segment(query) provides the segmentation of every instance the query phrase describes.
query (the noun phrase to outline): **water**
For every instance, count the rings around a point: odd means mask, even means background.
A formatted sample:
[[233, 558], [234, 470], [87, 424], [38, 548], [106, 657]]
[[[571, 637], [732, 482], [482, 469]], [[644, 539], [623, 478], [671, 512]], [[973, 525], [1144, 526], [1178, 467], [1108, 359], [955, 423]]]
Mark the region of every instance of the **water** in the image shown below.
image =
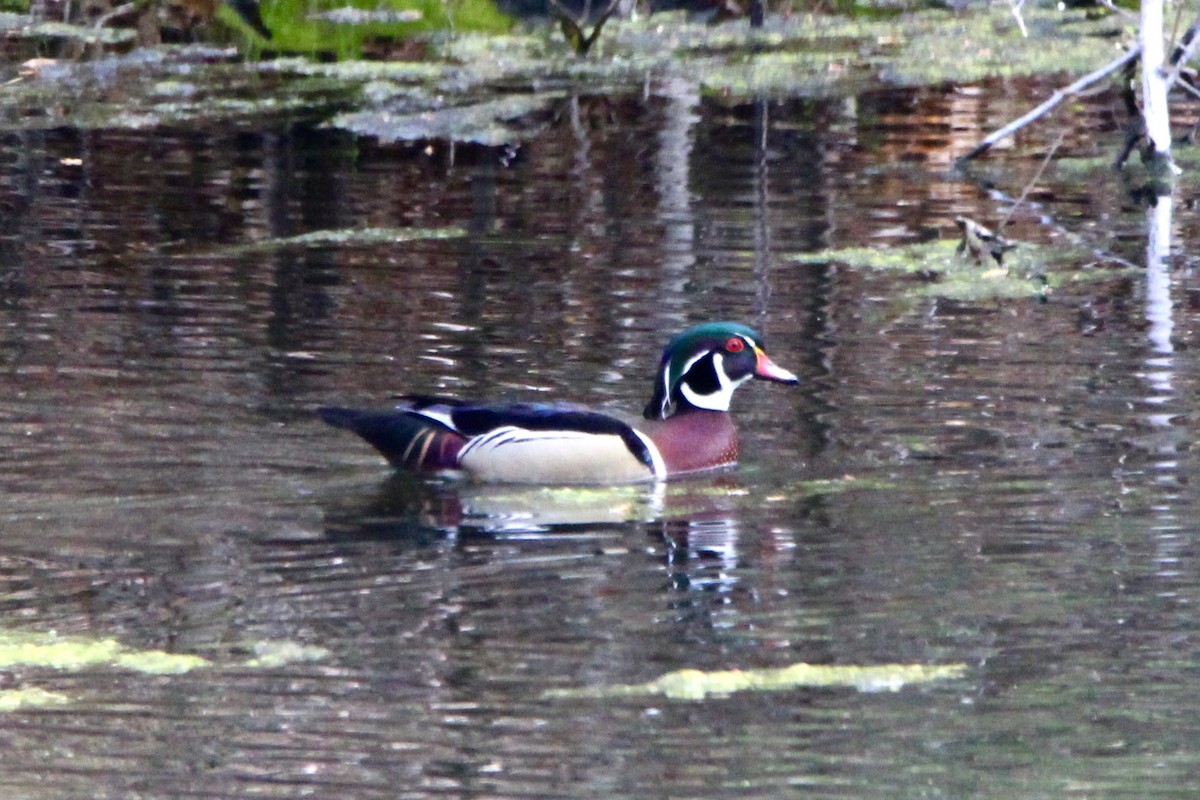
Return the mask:
[[[154, 677], [105, 665], [77, 671], [21, 666], [2, 673], [0, 688], [45, 688], [70, 702], [5, 715], [3, 788], [9, 797], [782, 797], [1188, 797], [1200, 773], [1194, 684], [1198, 660], [1194, 466], [1196, 279], [1186, 267], [1169, 274], [1171, 351], [1148, 335], [1144, 276], [1120, 272], [1041, 302], [912, 299], [919, 278], [788, 261], [823, 246], [908, 243], [951, 232], [958, 213], [995, 224], [1058, 134], [1036, 130], [986, 164], [987, 187], [946, 173], [951, 158], [1042, 90], [1016, 81], [982, 88], [875, 92], [851, 99], [733, 103], [662, 85], [645, 97], [585, 97], [567, 104], [546, 131], [514, 151], [376, 144], [314, 129], [12, 133], [4, 140], [0, 285], [0, 618], [4, 629], [118, 640], [124, 647], [203, 655], [211, 668]], [[735, 318], [764, 328], [773, 357], [802, 376], [802, 386], [748, 385], [734, 401], [745, 453], [739, 471], [689, 482], [661, 497], [643, 490], [567, 498], [395, 477], [362, 442], [313, 420], [318, 403], [384, 404], [395, 391], [440, 391], [473, 398], [567, 398], [610, 410], [640, 410], [663, 341], [689, 322]], [[892, 693], [813, 688], [688, 702], [659, 697], [553, 700], [546, 689], [642, 683], [674, 670], [778, 667], [801, 661], [819, 664], [967, 663], [965, 678]], [[1052, 169], [1014, 218], [1012, 236], [1042, 242], [1070, 232], [1137, 262], [1144, 215], [1101, 170], [1082, 179]], [[244, 249], [244, 244], [323, 229], [458, 225], [465, 238], [310, 248]], [[1064, 151], [1101, 157], [1110, 152], [1111, 98], [1087, 105], [1090, 136], [1066, 139]], [[296, 644], [324, 657], [268, 667], [246, 665], [265, 642]], [[1196, 212], [1181, 203], [1174, 222], [1185, 246]]]

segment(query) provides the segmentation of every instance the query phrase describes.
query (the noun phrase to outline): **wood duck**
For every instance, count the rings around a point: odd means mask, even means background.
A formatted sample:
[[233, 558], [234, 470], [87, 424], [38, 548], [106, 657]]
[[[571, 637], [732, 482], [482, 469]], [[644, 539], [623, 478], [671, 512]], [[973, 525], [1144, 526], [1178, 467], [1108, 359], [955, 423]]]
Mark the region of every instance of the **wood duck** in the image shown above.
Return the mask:
[[533, 484], [615, 484], [662, 480], [675, 475], [733, 465], [738, 457], [738, 435], [728, 412], [734, 390], [751, 377], [784, 383], [798, 383], [798, 377], [775, 364], [763, 350], [761, 337], [751, 328], [730, 321], [697, 325], [672, 338], [663, 353], [651, 398], [636, 426], [612, 416], [563, 404], [472, 404], [444, 397], [406, 396], [393, 410], [379, 411], [324, 407], [317, 412], [326, 423], [355, 432], [382, 453], [395, 468], [421, 472], [460, 471], [476, 481]]

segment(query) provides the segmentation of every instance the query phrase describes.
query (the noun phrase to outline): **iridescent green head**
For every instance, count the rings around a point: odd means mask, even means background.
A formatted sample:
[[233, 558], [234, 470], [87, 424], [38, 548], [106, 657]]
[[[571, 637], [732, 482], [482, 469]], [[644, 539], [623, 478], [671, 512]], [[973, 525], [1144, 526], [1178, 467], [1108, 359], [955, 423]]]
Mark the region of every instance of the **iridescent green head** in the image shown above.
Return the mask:
[[723, 412], [728, 410], [734, 390], [751, 377], [786, 383], [797, 383], [798, 377], [777, 365], [764, 352], [761, 335], [747, 326], [731, 322], [698, 324], [673, 338], [664, 351], [656, 380], [654, 395], [644, 412], [646, 419], [665, 419], [682, 411], [697, 409]]

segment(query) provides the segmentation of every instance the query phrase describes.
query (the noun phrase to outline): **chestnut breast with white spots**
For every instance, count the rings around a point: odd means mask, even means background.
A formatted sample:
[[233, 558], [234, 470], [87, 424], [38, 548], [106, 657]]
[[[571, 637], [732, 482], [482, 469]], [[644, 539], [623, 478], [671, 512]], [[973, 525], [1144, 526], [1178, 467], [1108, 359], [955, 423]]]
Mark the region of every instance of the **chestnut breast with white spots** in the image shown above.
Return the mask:
[[673, 416], [663, 421], [646, 421], [639, 424], [638, 428], [648, 435], [657, 447], [669, 474], [694, 471], [736, 464], [739, 452], [738, 437], [735, 425], [728, 413], [698, 410]]

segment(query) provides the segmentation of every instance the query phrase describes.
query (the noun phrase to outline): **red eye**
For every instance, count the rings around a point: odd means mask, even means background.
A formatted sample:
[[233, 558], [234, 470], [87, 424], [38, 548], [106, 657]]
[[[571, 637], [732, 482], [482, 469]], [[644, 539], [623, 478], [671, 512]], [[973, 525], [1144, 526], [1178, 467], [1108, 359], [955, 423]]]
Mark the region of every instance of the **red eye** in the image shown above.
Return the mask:
[[726, 351], [730, 353], [737, 353], [743, 351], [745, 347], [745, 342], [740, 338], [735, 337], [728, 340], [725, 347]]

